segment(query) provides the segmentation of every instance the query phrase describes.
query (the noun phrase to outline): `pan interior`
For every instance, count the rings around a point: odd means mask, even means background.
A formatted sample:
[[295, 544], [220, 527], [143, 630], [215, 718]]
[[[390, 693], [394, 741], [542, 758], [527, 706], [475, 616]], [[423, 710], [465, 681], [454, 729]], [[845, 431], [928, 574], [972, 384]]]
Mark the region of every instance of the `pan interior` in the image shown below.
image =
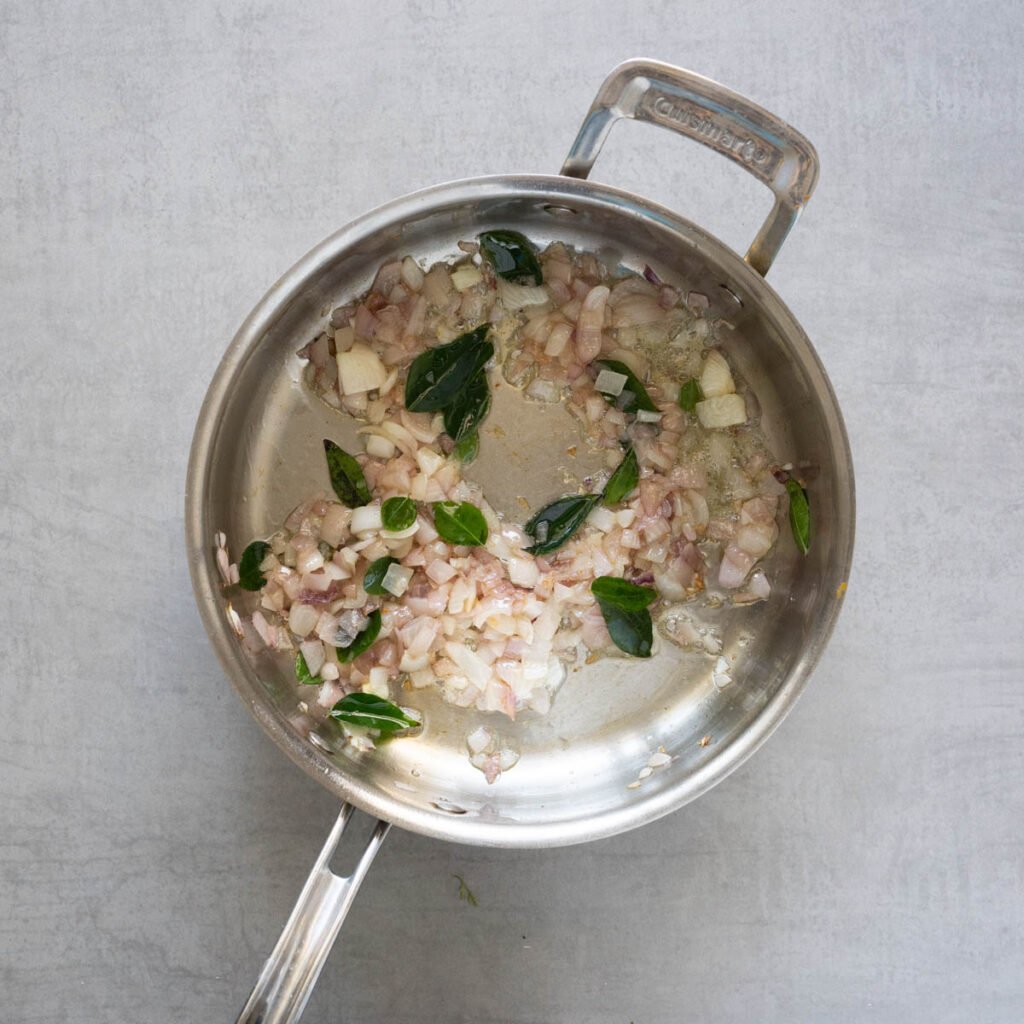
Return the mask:
[[[853, 526], [853, 486], [845, 435], [830, 387], [804, 335], [778, 298], [736, 255], [699, 229], [666, 211], [611, 189], [561, 178], [519, 177], [452, 183], [394, 202], [328, 239], [281, 279], [242, 327], [211, 385], [194, 442], [187, 509], [193, 576], [204, 620], [230, 677], [258, 719], [295, 761], [344, 799], [415, 831], [460, 841], [506, 845], [556, 845], [611, 834], [655, 818], [699, 794], [753, 751], [790, 706], [830, 632], [849, 565]], [[716, 657], [682, 652], [665, 642], [652, 660], [606, 659], [571, 673], [547, 716], [524, 715], [520, 720], [449, 707], [430, 691], [405, 692], [401, 701], [424, 711], [422, 735], [387, 742], [371, 753], [354, 753], [332, 730], [315, 727], [302, 702], [316, 695], [296, 685], [290, 659], [244, 648], [233, 632], [213, 559], [213, 532], [225, 531], [233, 559], [250, 539], [271, 533], [295, 505], [316, 491], [329, 492], [320, 440], [326, 436], [357, 452], [356, 423], [305, 391], [295, 351], [318, 332], [331, 309], [367, 288], [380, 262], [411, 252], [423, 265], [458, 254], [457, 242], [494, 227], [516, 227], [541, 245], [557, 239], [590, 251], [607, 251], [633, 270], [650, 264], [664, 280], [708, 295], [711, 314], [733, 323], [724, 346], [761, 403], [763, 429], [779, 461], [813, 466], [814, 543], [809, 557], [800, 557], [786, 531], [767, 564], [773, 588], [769, 602], [746, 608], [695, 608], [694, 619], [717, 636], [732, 667], [730, 685], [715, 686]], [[480, 483], [497, 509], [514, 514], [520, 495], [534, 506], [562, 492], [572, 422], [560, 408], [540, 409], [509, 393], [499, 398], [479, 458], [466, 474]], [[491, 786], [467, 760], [466, 735], [482, 723], [522, 754], [519, 763]], [[650, 755], [663, 748], [674, 760], [634, 786]], [[239, 613], [252, 609], [247, 596], [235, 599]]]

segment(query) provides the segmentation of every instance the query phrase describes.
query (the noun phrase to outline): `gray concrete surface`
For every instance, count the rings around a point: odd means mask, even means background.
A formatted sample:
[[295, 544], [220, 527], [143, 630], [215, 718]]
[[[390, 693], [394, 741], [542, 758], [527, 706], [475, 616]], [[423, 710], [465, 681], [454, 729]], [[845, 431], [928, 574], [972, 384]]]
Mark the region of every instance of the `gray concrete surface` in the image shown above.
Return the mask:
[[[859, 547], [846, 610], [828, 655], [795, 712], [761, 753], [707, 797], [645, 830], [585, 847], [536, 853], [473, 850], [397, 833], [387, 843], [308, 1010], [309, 1022], [644, 1022], [1012, 1022], [1024, 1019], [1024, 651], [1021, 520], [1024, 214], [1020, 199], [1024, 15], [1016, 3], [515, 3], [56, 3], [0, 4], [0, 437], [4, 698], [0, 724], [0, 1018], [5, 1022], [231, 1021], [286, 915], [336, 808], [264, 738], [222, 678], [193, 608], [182, 544], [182, 489], [191, 428], [208, 379], [236, 325], [277, 274], [316, 241], [366, 208], [429, 182], [489, 172], [556, 169], [603, 74], [620, 59], [643, 54], [696, 69], [752, 96], [805, 131], [822, 154], [822, 185], [770, 277], [817, 344], [845, 410], [859, 476]], [[767, 193], [709, 153], [650, 128], [617, 128], [596, 175], [673, 205], [741, 248], [766, 210]], [[480, 899], [476, 909], [459, 900], [452, 873], [462, 874]]]

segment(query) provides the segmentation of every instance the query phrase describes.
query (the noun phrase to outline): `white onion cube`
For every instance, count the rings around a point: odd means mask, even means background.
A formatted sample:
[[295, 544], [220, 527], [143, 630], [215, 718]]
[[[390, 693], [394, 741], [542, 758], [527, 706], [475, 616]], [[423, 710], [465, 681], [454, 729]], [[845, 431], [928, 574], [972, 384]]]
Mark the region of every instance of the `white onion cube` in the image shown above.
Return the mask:
[[727, 395], [735, 392], [735, 387], [729, 365], [724, 356], [718, 350], [712, 349], [708, 352], [700, 377], [700, 389], [706, 399]]
[[587, 523], [604, 533], [608, 532], [617, 524], [617, 517], [615, 512], [603, 506], [597, 506], [590, 513], [587, 518]]
[[382, 529], [383, 524], [381, 514], [381, 508], [379, 504], [369, 504], [353, 510], [350, 528], [354, 534], [364, 534]]
[[696, 411], [700, 424], [708, 429], [724, 428], [745, 423], [747, 418], [745, 402], [741, 396], [736, 394], [728, 394], [707, 399], [696, 404]]
[[462, 292], [467, 290], [477, 284], [482, 280], [482, 272], [476, 267], [467, 265], [459, 268], [451, 273], [451, 280], [453, 285], [457, 291]]
[[362, 342], [354, 344], [347, 352], [339, 352], [337, 356], [338, 373], [341, 392], [345, 396], [363, 394], [368, 391], [378, 389], [383, 385], [388, 375], [387, 370], [377, 354]]
[[628, 379], [626, 375], [606, 368], [603, 368], [598, 375], [595, 382], [595, 386], [596, 390], [605, 394], [618, 397], [621, 394]]
[[397, 448], [388, 438], [376, 434], [372, 434], [367, 437], [366, 444], [366, 452], [373, 457], [383, 459], [390, 459], [395, 455]]
[[532, 589], [536, 584], [539, 578], [539, 569], [535, 561], [531, 558], [511, 558], [508, 563], [509, 577], [512, 583], [518, 586]]
[[414, 570], [393, 562], [388, 568], [382, 580], [381, 586], [394, 596], [400, 597], [407, 591]]

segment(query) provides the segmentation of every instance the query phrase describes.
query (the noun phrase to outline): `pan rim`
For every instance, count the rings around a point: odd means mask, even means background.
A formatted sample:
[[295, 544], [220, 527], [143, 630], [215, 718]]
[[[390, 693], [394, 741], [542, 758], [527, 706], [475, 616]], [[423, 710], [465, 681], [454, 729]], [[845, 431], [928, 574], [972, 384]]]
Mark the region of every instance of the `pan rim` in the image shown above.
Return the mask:
[[474, 845], [513, 848], [544, 848], [570, 845], [615, 835], [659, 819], [701, 795], [737, 769], [767, 740], [794, 706], [827, 645], [843, 603], [839, 596], [820, 617], [818, 634], [800, 656], [787, 679], [744, 730], [696, 771], [664, 790], [635, 795], [627, 802], [591, 815], [541, 823], [499, 821], [412, 807], [346, 773], [308, 742], [302, 741], [262, 699], [240, 661], [237, 640], [226, 621], [210, 549], [212, 530], [205, 498], [210, 482], [210, 462], [220, 419], [231, 387], [256, 342], [281, 308], [298, 295], [311, 275], [365, 235], [445, 202], [489, 197], [547, 197], [555, 206], [561, 198], [599, 201], [699, 239], [731, 268], [732, 273], [775, 321], [785, 325], [788, 340], [819, 395], [839, 464], [833, 467], [841, 493], [849, 494], [848, 526], [840, 532], [836, 562], [829, 569], [830, 580], [847, 582], [852, 561], [855, 527], [855, 488], [851, 453], [842, 415], [828, 376], [806, 333], [776, 292], [740, 256], [704, 229], [662, 206], [612, 186], [555, 175], [511, 174], [460, 179], [427, 187], [392, 200], [358, 217], [313, 247], [278, 278], [243, 321], [218, 364], [201, 405], [191, 447], [185, 491], [185, 540], [193, 589], [204, 627], [232, 686], [271, 739], [296, 764], [341, 799], [370, 814], [421, 835]]

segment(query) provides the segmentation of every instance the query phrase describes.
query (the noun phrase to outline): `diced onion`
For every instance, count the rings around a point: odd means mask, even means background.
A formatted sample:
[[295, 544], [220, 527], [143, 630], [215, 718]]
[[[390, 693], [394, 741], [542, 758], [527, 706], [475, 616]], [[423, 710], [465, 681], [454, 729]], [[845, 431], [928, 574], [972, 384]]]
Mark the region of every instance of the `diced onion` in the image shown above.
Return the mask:
[[408, 652], [404, 652], [399, 665], [400, 672], [415, 673], [427, 669], [430, 659], [430, 653], [425, 653], [418, 655], [412, 655]]
[[375, 434], [370, 434], [366, 440], [366, 453], [374, 457], [386, 460], [393, 457], [397, 449], [393, 442], [381, 435]]
[[594, 527], [604, 533], [608, 532], [617, 524], [617, 518], [616, 513], [609, 509], [602, 506], [598, 506], [591, 511], [587, 518], [587, 522]]
[[440, 559], [436, 559], [426, 566], [426, 575], [431, 581], [439, 586], [449, 581], [457, 574], [448, 562]]
[[381, 508], [379, 504], [371, 504], [362, 506], [353, 510], [350, 527], [352, 532], [356, 534], [363, 534], [381, 529], [383, 525], [381, 515]]
[[347, 352], [353, 345], [355, 336], [354, 329], [350, 326], [346, 326], [336, 330], [334, 336], [336, 353], [340, 353]]
[[461, 292], [465, 291], [481, 282], [482, 278], [482, 274], [480, 270], [474, 266], [468, 265], [460, 267], [451, 273], [451, 281], [457, 291]]
[[760, 570], [756, 570], [751, 576], [749, 588], [751, 592], [761, 599], [766, 599], [769, 597], [771, 590], [770, 584], [764, 572]]
[[508, 563], [509, 578], [513, 584], [523, 587], [532, 588], [536, 585], [540, 575], [538, 566], [533, 559], [517, 558], [511, 558]]
[[492, 680], [492, 673], [490, 665], [477, 654], [465, 645], [449, 641], [444, 645], [449, 658], [461, 669], [473, 684], [483, 689]]
[[716, 688], [720, 689], [725, 687], [732, 683], [731, 667], [728, 661], [724, 656], [720, 656], [717, 660], [712, 675], [712, 680]]
[[318, 640], [306, 641], [300, 644], [300, 649], [310, 674], [314, 676], [318, 675], [324, 664], [325, 658], [324, 645]]
[[380, 388], [388, 377], [387, 370], [377, 354], [365, 344], [357, 342], [347, 352], [338, 352], [337, 359], [340, 390], [344, 396], [360, 394]]
[[401, 277], [404, 283], [411, 289], [416, 292], [420, 291], [423, 285], [424, 277], [424, 273], [419, 266], [411, 256], [406, 256], [402, 263], [401, 270]]
[[680, 581], [670, 572], [660, 569], [654, 572], [654, 583], [656, 588], [663, 597], [670, 601], [683, 601], [686, 597], [686, 589]]
[[493, 739], [492, 734], [484, 727], [480, 726], [467, 736], [467, 744], [471, 753], [476, 754], [483, 752]]
[[322, 521], [320, 538], [332, 547], [337, 547], [345, 536], [351, 516], [351, 512], [340, 504], [331, 504]]
[[741, 424], [746, 422], [746, 406], [742, 397], [735, 394], [726, 394], [704, 400], [696, 404], [696, 412], [701, 425], [710, 429], [723, 428]]
[[608, 395], [618, 397], [622, 392], [624, 387], [628, 380], [627, 375], [605, 368], [600, 371], [597, 377], [595, 383], [596, 390]]
[[641, 380], [645, 378], [647, 371], [647, 364], [642, 355], [635, 350], [624, 348], [618, 348], [611, 351], [610, 358], [622, 363], [636, 375]]
[[414, 536], [420, 530], [418, 521], [403, 530], [395, 531], [381, 530], [381, 538], [388, 541], [400, 541]]
[[317, 608], [306, 604], [296, 603], [291, 606], [289, 614], [288, 625], [290, 629], [296, 636], [304, 638], [313, 630], [319, 617], [319, 612]]
[[509, 310], [517, 310], [523, 308], [542, 305], [548, 302], [550, 298], [548, 291], [542, 286], [521, 285], [502, 279], [498, 279], [497, 288], [500, 299], [504, 307]]
[[367, 682], [362, 687], [363, 691], [371, 693], [382, 698], [387, 699], [389, 695], [388, 678], [388, 668], [377, 666], [370, 669]]
[[561, 323], [553, 327], [549, 335], [544, 351], [544, 355], [554, 358], [560, 356], [572, 336], [573, 328], [567, 324]]
[[636, 412], [636, 418], [637, 422], [646, 423], [657, 423], [662, 419], [663, 413], [659, 411], [654, 411], [641, 409]]
[[394, 596], [399, 597], [406, 592], [413, 574], [412, 569], [393, 563], [388, 568], [382, 580], [381, 586]]
[[444, 465], [445, 461], [444, 457], [431, 449], [427, 448], [420, 448], [416, 453], [416, 460], [422, 472], [428, 476], [432, 476]]
[[725, 358], [719, 351], [713, 349], [708, 352], [700, 377], [700, 389], [706, 399], [727, 395], [735, 392], [735, 387], [730, 368]]
[[520, 754], [510, 748], [502, 748], [497, 755], [497, 764], [499, 769], [504, 772], [510, 770], [519, 761]]
[[576, 353], [579, 361], [585, 365], [593, 361], [601, 351], [603, 326], [606, 306], [609, 295], [609, 287], [598, 284], [589, 290], [581, 305], [577, 320], [576, 337]]
[[312, 547], [297, 556], [296, 563], [296, 568], [301, 574], [306, 574], [315, 572], [323, 567], [325, 561], [323, 555], [317, 547]]

